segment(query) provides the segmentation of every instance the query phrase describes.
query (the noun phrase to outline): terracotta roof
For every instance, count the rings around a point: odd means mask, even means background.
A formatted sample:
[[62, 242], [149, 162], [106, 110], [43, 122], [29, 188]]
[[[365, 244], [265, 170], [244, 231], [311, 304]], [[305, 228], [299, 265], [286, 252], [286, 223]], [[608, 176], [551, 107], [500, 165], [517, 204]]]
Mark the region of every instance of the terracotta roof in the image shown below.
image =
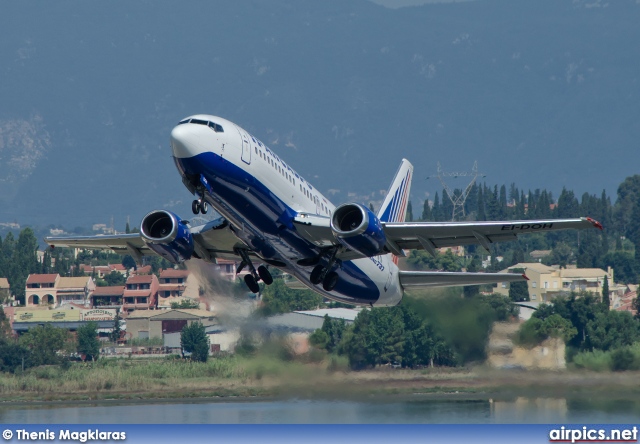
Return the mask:
[[172, 269], [165, 269], [161, 271], [160, 276], [161, 279], [174, 278], [185, 278], [189, 276], [190, 275], [190, 271], [188, 270]]
[[108, 267], [113, 270], [120, 271], [126, 271], [126, 268], [121, 264], [109, 264]]
[[91, 278], [87, 276], [83, 277], [60, 277], [60, 278], [56, 287], [59, 288], [83, 288], [87, 286]]
[[97, 287], [93, 293], [93, 296], [119, 296], [124, 294], [125, 286], [104, 286], [102, 287]]
[[129, 284], [150, 283], [149, 284], [153, 281], [154, 275], [134, 275], [136, 276], [131, 276], [127, 279], [126, 283]]
[[30, 274], [27, 279], [26, 284], [35, 284], [50, 283], [54, 283], [59, 276], [59, 274]]

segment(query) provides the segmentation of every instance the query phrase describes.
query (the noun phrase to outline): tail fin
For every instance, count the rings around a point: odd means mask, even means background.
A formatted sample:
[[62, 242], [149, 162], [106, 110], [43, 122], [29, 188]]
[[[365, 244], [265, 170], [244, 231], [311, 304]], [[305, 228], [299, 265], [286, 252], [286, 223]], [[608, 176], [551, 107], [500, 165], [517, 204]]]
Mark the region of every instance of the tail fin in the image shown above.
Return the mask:
[[408, 160], [403, 159], [399, 168], [391, 184], [390, 188], [380, 209], [377, 216], [382, 222], [405, 222], [406, 212], [409, 196], [413, 171], [413, 166]]

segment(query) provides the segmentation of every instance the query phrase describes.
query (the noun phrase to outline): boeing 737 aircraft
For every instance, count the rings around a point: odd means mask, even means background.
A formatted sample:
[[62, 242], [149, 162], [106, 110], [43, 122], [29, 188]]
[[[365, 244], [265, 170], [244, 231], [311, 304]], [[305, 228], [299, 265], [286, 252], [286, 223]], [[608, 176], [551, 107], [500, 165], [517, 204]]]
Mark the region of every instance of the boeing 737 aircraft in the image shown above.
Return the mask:
[[157, 254], [175, 264], [194, 258], [212, 262], [219, 258], [240, 260], [239, 270], [248, 267], [245, 283], [253, 293], [259, 292], [258, 281], [270, 286], [274, 279], [265, 265], [254, 267], [255, 262], [278, 268], [294, 276], [309, 288], [333, 300], [356, 305], [391, 306], [399, 304], [405, 289], [412, 287], [460, 286], [526, 280], [525, 276], [517, 274], [459, 273], [432, 271], [400, 271], [397, 266], [397, 256], [405, 256], [404, 249], [423, 249], [434, 255], [439, 247], [478, 244], [489, 250], [491, 243], [515, 240], [518, 234], [565, 229], [603, 228], [591, 218], [487, 222], [404, 222], [413, 171], [410, 161], [402, 161], [378, 214], [357, 203], [346, 203], [336, 207], [313, 186], [258, 139], [230, 121], [210, 115], [194, 115], [179, 122], [171, 133], [171, 146], [175, 163], [185, 186], [196, 198], [191, 206], [194, 214], [205, 214], [211, 205], [222, 217], [202, 225], [193, 226], [172, 212], [164, 210], [151, 211], [141, 221], [140, 233], [73, 237], [47, 237], [46, 242], [52, 246], [110, 249], [122, 254], [130, 254], [139, 264], [144, 255]]

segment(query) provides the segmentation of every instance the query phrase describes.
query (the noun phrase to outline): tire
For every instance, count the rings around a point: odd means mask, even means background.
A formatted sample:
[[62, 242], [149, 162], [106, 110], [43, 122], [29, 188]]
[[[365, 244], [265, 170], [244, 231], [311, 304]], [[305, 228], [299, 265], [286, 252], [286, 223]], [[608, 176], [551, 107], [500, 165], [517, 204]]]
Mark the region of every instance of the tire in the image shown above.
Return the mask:
[[246, 276], [245, 274], [244, 280], [247, 286], [252, 293], [257, 294], [259, 291], [259, 286], [255, 279], [251, 274], [247, 274]]
[[270, 273], [268, 269], [264, 266], [262, 265], [258, 267], [257, 271], [262, 281], [267, 285], [271, 285], [273, 282], [273, 278]]
[[325, 268], [321, 265], [317, 265], [312, 271], [311, 275], [310, 276], [310, 282], [314, 285], [318, 285], [321, 281], [321, 275]]
[[208, 210], [208, 206], [207, 202], [203, 200], [200, 205], [200, 211], [202, 215], [206, 214]]
[[329, 272], [326, 276], [323, 282], [323, 289], [326, 291], [332, 291], [335, 287], [338, 282], [339, 278], [338, 274], [335, 272]]
[[195, 215], [199, 214], [200, 210], [200, 206], [198, 200], [193, 200], [192, 205], [192, 211]]

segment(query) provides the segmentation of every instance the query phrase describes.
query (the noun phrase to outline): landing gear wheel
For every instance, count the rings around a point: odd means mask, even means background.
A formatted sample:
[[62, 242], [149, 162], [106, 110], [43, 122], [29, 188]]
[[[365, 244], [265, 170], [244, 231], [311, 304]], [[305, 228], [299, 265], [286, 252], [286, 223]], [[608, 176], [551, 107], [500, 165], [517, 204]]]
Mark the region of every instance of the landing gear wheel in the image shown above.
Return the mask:
[[255, 279], [251, 274], [247, 274], [244, 278], [245, 283], [252, 293], [257, 294], [259, 291], [259, 286]]
[[326, 291], [332, 291], [335, 287], [338, 282], [339, 278], [338, 274], [335, 272], [329, 272], [326, 276], [323, 282], [323, 289]]
[[257, 271], [262, 281], [267, 285], [271, 285], [273, 282], [273, 278], [268, 270], [265, 266], [262, 265], [258, 267]]
[[207, 202], [203, 200], [199, 205], [201, 214], [206, 214], [208, 210], [208, 206]]
[[310, 276], [310, 282], [314, 285], [316, 285], [320, 283], [322, 279], [322, 275], [325, 268], [321, 265], [317, 265], [312, 271], [311, 275]]
[[192, 210], [193, 214], [197, 214], [196, 215], [200, 213], [200, 204], [198, 200], [193, 200], [192, 205]]

